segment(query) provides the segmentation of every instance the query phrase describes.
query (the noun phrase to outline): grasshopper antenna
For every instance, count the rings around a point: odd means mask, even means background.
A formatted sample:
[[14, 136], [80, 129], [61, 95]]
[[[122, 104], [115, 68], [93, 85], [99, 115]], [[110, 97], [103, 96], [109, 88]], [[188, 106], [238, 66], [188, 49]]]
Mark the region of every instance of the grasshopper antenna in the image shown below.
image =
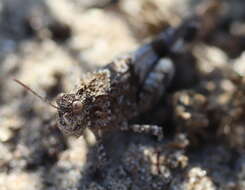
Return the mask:
[[20, 81], [16, 79], [13, 79], [13, 80], [24, 88], [29, 91], [34, 95], [36, 96], [44, 102], [50, 105], [51, 106], [56, 109], [58, 109], [60, 108], [54, 105], [49, 101], [45, 98], [40, 95], [29, 87]]

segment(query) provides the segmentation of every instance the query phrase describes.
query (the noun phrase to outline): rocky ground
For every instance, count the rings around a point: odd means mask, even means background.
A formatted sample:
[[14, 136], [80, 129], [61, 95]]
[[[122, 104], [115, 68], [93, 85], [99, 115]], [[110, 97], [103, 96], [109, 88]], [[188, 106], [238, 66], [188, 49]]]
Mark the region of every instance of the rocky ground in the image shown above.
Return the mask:
[[[0, 190], [32, 190], [36, 189], [55, 190], [79, 189], [92, 190], [158, 190], [162, 189], [179, 190], [212, 190], [216, 189], [235, 190], [245, 189], [245, 65], [245, 2], [241, 0], [207, 0], [201, 1], [185, 0], [40, 0], [0, 0]], [[64, 136], [57, 127], [55, 109], [41, 101], [14, 82], [13, 78], [19, 79], [51, 101], [61, 92], [72, 90], [83, 74], [106, 64], [118, 55], [133, 50], [141, 44], [169, 26], [177, 26], [186, 18], [196, 14], [201, 16], [201, 30], [191, 50], [176, 57], [176, 75], [166, 95], [157, 107], [145, 115], [139, 117], [139, 122], [162, 125], [165, 137], [160, 143], [153, 137], [146, 135], [137, 135], [132, 133], [114, 132], [104, 139], [107, 152], [111, 159], [110, 165], [102, 171], [91, 171], [90, 166], [94, 164], [93, 159], [87, 156], [93, 148], [93, 138], [88, 130], [87, 135], [91, 142], [85, 141], [83, 137], [77, 138]]]

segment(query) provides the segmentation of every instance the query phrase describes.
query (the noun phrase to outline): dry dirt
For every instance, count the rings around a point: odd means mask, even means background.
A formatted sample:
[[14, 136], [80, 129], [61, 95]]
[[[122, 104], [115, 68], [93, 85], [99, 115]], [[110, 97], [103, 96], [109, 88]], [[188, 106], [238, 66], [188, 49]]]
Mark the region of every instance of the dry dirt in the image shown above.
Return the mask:
[[[39, 0], [0, 0], [0, 190], [84, 190], [164, 190], [213, 190], [217, 189], [234, 190], [245, 190], [245, 21], [245, 0], [206, 0], [202, 1], [186, 0]], [[177, 26], [186, 18], [195, 14], [202, 15], [200, 33], [191, 50], [183, 53], [175, 59], [176, 75], [167, 93], [157, 107], [137, 119], [142, 123], [162, 125], [165, 137], [160, 143], [153, 136], [137, 135], [132, 133], [114, 132], [105, 137], [104, 142], [111, 161], [110, 165], [102, 171], [91, 171], [90, 166], [94, 164], [92, 156], [93, 144], [85, 141], [83, 137], [77, 138], [64, 136], [56, 126], [56, 110], [38, 99], [14, 82], [13, 78], [19, 79], [53, 102], [59, 93], [72, 90], [83, 74], [106, 64], [119, 55], [133, 50], [146, 40], [153, 37], [168, 26]], [[91, 139], [89, 130], [86, 135]]]

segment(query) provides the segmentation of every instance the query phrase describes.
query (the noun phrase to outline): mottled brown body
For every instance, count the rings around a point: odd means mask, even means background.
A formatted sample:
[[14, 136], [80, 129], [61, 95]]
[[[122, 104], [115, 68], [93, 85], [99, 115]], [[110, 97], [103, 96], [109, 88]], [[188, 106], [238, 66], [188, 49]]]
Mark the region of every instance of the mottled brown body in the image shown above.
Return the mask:
[[[131, 69], [131, 59], [119, 59], [96, 72], [90, 73], [83, 77], [78, 88], [74, 92], [67, 94], [62, 94], [56, 99], [60, 109], [59, 114], [60, 118], [59, 123], [61, 130], [68, 134], [78, 136], [82, 135], [84, 129], [87, 127], [97, 134], [99, 130], [103, 131], [108, 129], [117, 127], [123, 124], [125, 120], [130, 119], [137, 115], [137, 103], [136, 98], [138, 86], [138, 82]], [[77, 111], [74, 110], [74, 102], [78, 101], [81, 103], [82, 108]]]
[[162, 136], [161, 128], [156, 126], [138, 125], [130, 126], [126, 123], [136, 116], [152, 108], [159, 100], [164, 93], [174, 75], [174, 66], [170, 58], [172, 54], [183, 49], [187, 42], [192, 41], [196, 28], [196, 23], [185, 23], [177, 28], [171, 28], [162, 33], [154, 40], [150, 43], [142, 46], [134, 52], [126, 56], [116, 59], [111, 63], [97, 71], [86, 75], [82, 78], [81, 82], [73, 92], [65, 94], [61, 94], [57, 99], [59, 119], [59, 127], [65, 134], [74, 135], [78, 137], [82, 135], [86, 127], [92, 130], [98, 139], [104, 131], [117, 128], [123, 130], [132, 130], [136, 132], [141, 132], [150, 133], [158, 136]]

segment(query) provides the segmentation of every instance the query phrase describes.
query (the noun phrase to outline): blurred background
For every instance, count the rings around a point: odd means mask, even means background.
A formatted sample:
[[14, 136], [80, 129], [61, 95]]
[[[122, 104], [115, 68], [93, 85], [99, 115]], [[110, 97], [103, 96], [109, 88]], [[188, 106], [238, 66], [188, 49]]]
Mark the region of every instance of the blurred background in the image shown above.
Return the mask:
[[[241, 190], [245, 189], [245, 76], [245, 0], [239, 0], [46, 0], [0, 0], [0, 190], [56, 190], [74, 189], [97, 190], [150, 190], [167, 189], [176, 190], [181, 189], [192, 190], [201, 189], [210, 190], [218, 189]], [[200, 31], [192, 48], [175, 57], [176, 75], [168, 92], [157, 108], [139, 118], [139, 122], [162, 125], [166, 137], [163, 142], [158, 142], [152, 137], [134, 134], [116, 133], [104, 139], [107, 150], [112, 161], [109, 167], [99, 171], [89, 171], [90, 166], [94, 164], [93, 159], [88, 159], [87, 154], [92, 148], [82, 138], [65, 137], [56, 127], [56, 110], [38, 99], [12, 81], [17, 78], [51, 101], [61, 92], [67, 92], [73, 89], [83, 74], [105, 65], [115, 57], [131, 51], [170, 26], [178, 26], [187, 18], [196, 17], [200, 17]]]

